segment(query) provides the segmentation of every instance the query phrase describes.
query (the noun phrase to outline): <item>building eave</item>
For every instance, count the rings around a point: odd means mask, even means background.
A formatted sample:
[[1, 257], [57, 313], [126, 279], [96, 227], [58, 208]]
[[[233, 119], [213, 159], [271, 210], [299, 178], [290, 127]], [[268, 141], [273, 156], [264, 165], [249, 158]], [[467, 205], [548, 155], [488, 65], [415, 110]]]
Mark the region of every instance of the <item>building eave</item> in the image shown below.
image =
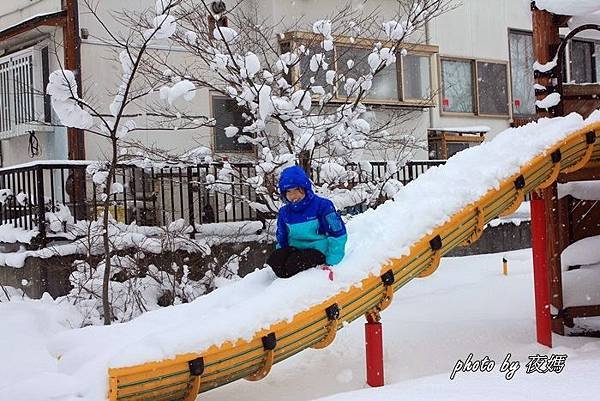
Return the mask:
[[14, 25], [0, 31], [0, 42], [4, 41], [21, 34], [35, 29], [42, 26], [64, 26], [66, 23], [66, 10], [44, 14], [40, 14], [18, 23], [19, 24]]

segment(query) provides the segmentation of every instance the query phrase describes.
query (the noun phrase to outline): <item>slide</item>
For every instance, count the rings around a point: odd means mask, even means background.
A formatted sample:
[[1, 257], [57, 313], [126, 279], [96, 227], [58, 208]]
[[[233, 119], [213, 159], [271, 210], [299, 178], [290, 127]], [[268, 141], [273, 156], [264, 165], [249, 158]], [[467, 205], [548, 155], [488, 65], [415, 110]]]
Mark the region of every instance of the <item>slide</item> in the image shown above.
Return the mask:
[[[112, 347], [112, 354], [93, 366], [104, 369], [103, 384], [97, 388], [111, 401], [120, 400], [193, 400], [201, 393], [240, 379], [255, 381], [265, 377], [275, 364], [307, 348], [323, 348], [335, 340], [336, 332], [352, 321], [363, 316], [376, 320], [393, 300], [393, 294], [412, 279], [426, 277], [434, 273], [443, 255], [455, 247], [477, 241], [488, 221], [515, 211], [527, 193], [551, 185], [561, 173], [571, 172], [600, 163], [600, 142], [596, 134], [600, 129], [600, 113], [596, 112], [586, 120], [575, 114], [560, 118], [544, 119], [526, 126], [507, 130], [481, 145], [459, 153], [442, 166], [433, 168], [401, 190], [393, 200], [353, 218], [349, 224], [349, 241], [346, 259], [335, 267], [335, 281], [327, 280], [326, 273], [313, 269], [288, 280], [276, 279], [269, 269], [258, 270], [241, 280], [224, 286], [194, 302], [146, 314], [127, 324], [91, 329], [86, 336], [97, 344], [99, 353], [104, 353], [103, 347]], [[73, 350], [65, 351], [65, 363], [72, 364], [85, 358], [76, 344]], [[93, 356], [95, 346], [88, 343], [87, 350]], [[96, 371], [91, 368], [81, 373], [88, 375]]]

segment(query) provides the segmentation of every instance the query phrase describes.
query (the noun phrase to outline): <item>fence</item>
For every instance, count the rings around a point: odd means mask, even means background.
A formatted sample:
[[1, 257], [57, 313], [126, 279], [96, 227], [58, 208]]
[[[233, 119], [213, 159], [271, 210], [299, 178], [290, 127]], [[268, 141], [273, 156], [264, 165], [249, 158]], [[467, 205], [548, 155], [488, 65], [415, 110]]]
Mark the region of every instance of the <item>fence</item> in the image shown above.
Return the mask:
[[[248, 202], [257, 201], [257, 193], [242, 181], [255, 175], [255, 166], [250, 163], [232, 163], [231, 182], [217, 181], [220, 191], [210, 191], [207, 187], [207, 179], [219, 176], [223, 164], [214, 163], [191, 166], [141, 167], [130, 165], [119, 165], [114, 181], [122, 185], [124, 190], [110, 197], [110, 213], [117, 221], [127, 224], [135, 223], [146, 226], [163, 226], [181, 218], [195, 228], [197, 224], [257, 220], [273, 217], [259, 212], [249, 206]], [[8, 224], [28, 230], [39, 229], [41, 242], [45, 243], [47, 230], [56, 231], [56, 221], [64, 226], [65, 214], [75, 221], [95, 220], [104, 211], [100, 190], [86, 172], [88, 162], [51, 162], [47, 161], [0, 169], [0, 224]], [[410, 161], [391, 176], [405, 184], [413, 180], [432, 166], [442, 165], [445, 161]], [[388, 166], [386, 162], [372, 162], [369, 175], [358, 174], [349, 184], [385, 179]], [[316, 170], [311, 173], [316, 184], [322, 183], [320, 171]], [[349, 170], [358, 170], [359, 166], [351, 163]], [[272, 182], [269, 190], [277, 191]]]

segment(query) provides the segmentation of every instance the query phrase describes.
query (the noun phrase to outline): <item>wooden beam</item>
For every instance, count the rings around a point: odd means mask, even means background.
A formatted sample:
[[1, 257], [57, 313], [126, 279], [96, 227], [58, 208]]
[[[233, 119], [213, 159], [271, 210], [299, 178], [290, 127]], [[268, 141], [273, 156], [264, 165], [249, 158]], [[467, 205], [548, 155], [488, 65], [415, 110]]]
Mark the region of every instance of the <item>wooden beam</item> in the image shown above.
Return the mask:
[[588, 306], [579, 306], [569, 307], [565, 308], [562, 312], [566, 319], [600, 316], [600, 305], [592, 305]]
[[559, 175], [558, 180], [559, 183], [564, 183], [574, 181], [600, 180], [600, 168], [596, 167], [586, 167], [582, 169], [568, 174], [563, 174]]
[[553, 16], [554, 24], [561, 28], [565, 28], [568, 27], [568, 21], [572, 18], [571, 16], [554, 14]]

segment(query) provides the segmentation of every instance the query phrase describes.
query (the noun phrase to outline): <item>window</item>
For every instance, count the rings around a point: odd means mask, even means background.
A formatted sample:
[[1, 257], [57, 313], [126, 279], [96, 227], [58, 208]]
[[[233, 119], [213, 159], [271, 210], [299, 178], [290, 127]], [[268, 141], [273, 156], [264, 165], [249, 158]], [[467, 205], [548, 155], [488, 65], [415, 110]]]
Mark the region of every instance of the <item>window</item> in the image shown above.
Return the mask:
[[[301, 87], [307, 87], [311, 85], [324, 87], [327, 85], [326, 80], [326, 71], [321, 67], [318, 68], [316, 72], [310, 70], [310, 62], [312, 55], [322, 53], [324, 58], [324, 62], [331, 66], [332, 60], [332, 52], [325, 52], [319, 47], [315, 46], [307, 47], [309, 54], [301, 58], [300, 63], [300, 71], [311, 71], [308, 73], [303, 73], [299, 75], [300, 80], [299, 82]], [[314, 78], [312, 83], [310, 78]]]
[[23, 125], [36, 120], [36, 114], [43, 115], [44, 111], [42, 80], [41, 51], [32, 48], [0, 58], [0, 139], [4, 139], [25, 134], [28, 128]]
[[448, 112], [474, 113], [473, 84], [473, 66], [471, 61], [449, 60], [442, 60], [441, 66], [442, 70], [442, 110]]
[[402, 57], [402, 79], [403, 98], [408, 99], [421, 100], [430, 98], [432, 92], [430, 74], [431, 65], [430, 56], [413, 54], [408, 54]]
[[507, 64], [504, 62], [496, 62], [480, 60], [445, 58], [441, 58], [442, 104], [441, 110], [445, 112], [495, 116], [509, 116]]
[[533, 52], [532, 33], [512, 31], [509, 34], [509, 46], [513, 103], [512, 101], [513, 115], [520, 117], [529, 117], [535, 115], [535, 98], [533, 65], [535, 61]]
[[[345, 46], [336, 46], [337, 56], [337, 72], [348, 77], [356, 77], [370, 74], [370, 67], [367, 60], [372, 49], [367, 48], [361, 48]], [[397, 69], [395, 65], [386, 66], [386, 67], [375, 76], [372, 81], [372, 86], [368, 94], [369, 99], [388, 100], [399, 100], [398, 92]], [[340, 97], [348, 96], [343, 89], [343, 83], [338, 83], [338, 90], [340, 93]], [[351, 59], [353, 64], [352, 70], [348, 68], [348, 63]]]
[[491, 62], [477, 61], [477, 78], [479, 114], [488, 115], [509, 115], [508, 104], [508, 91], [507, 68], [506, 64], [495, 63]]
[[[431, 56], [438, 51], [437, 46], [411, 44], [409, 52], [405, 57], [398, 53], [394, 64], [387, 66], [374, 77], [366, 98], [363, 100], [367, 103], [411, 105], [425, 106], [430, 107], [434, 106], [431, 96]], [[294, 77], [291, 81], [298, 81], [299, 86], [304, 87], [311, 85], [327, 87], [326, 72], [321, 67], [316, 73], [310, 70], [310, 59], [315, 54], [323, 54], [328, 70], [336, 72], [338, 77], [355, 78], [370, 74], [368, 59], [377, 41], [363, 38], [353, 39], [347, 37], [337, 36], [332, 50], [325, 52], [321, 45], [321, 38], [311, 33], [301, 32], [289, 32], [284, 35], [285, 39], [279, 42], [282, 52], [289, 51], [301, 45], [306, 46], [310, 55], [302, 57], [298, 67], [294, 69]], [[344, 81], [340, 79], [333, 93], [337, 99], [345, 99], [348, 95], [344, 88]]]
[[242, 114], [242, 109], [238, 106], [236, 101], [222, 96], [212, 96], [212, 114], [216, 121], [214, 129], [214, 150], [217, 152], [252, 152], [254, 148], [251, 144], [238, 142], [239, 134], [229, 138], [225, 134], [225, 128], [231, 126], [237, 127], [241, 135], [244, 124]]
[[570, 44], [570, 54], [571, 58], [570, 63], [570, 67], [571, 73], [569, 82], [576, 83], [589, 83], [596, 82], [596, 64], [594, 59], [595, 47], [594, 43], [585, 41], [573, 40]]

